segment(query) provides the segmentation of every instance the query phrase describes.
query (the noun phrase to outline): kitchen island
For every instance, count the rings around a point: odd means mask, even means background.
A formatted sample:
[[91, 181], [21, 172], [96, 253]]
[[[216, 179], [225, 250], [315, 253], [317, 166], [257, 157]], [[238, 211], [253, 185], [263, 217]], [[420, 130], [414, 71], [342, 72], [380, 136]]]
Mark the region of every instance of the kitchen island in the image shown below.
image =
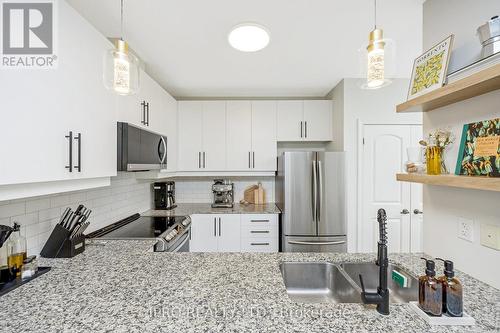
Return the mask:
[[[476, 327], [430, 327], [413, 313], [408, 304], [391, 304], [389, 317], [380, 315], [372, 307], [359, 304], [301, 304], [293, 302], [287, 295], [279, 267], [281, 261], [304, 261], [357, 262], [375, 260], [372, 254], [288, 253], [258, 254], [240, 253], [150, 253], [152, 241], [92, 241], [84, 253], [71, 259], [41, 259], [39, 264], [53, 266], [50, 272], [0, 298], [0, 332], [219, 332], [474, 332], [498, 332], [500, 328], [500, 291], [457, 271], [457, 276], [464, 284], [464, 310], [476, 319]], [[423, 262], [419, 255], [391, 254], [389, 259], [417, 275], [423, 270]]]

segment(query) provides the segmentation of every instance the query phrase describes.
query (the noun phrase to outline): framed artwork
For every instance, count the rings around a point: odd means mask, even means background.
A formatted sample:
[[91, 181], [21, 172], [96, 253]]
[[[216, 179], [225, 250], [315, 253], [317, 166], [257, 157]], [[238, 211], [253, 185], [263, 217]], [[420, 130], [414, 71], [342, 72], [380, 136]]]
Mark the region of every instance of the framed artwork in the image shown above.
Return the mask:
[[478, 176], [500, 177], [500, 118], [482, 121], [464, 125], [461, 140], [455, 174], [457, 175]]
[[419, 96], [441, 87], [443, 86], [446, 78], [448, 66], [454, 35], [450, 35], [449, 37], [437, 44], [417, 58], [415, 59], [413, 67], [408, 96], [408, 100]]

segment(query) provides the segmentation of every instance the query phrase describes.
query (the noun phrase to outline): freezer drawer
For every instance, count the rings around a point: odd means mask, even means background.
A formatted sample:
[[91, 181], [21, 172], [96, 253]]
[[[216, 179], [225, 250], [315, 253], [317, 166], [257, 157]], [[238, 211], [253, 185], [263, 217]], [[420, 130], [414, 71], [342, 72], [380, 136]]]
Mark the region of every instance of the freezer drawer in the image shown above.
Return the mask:
[[307, 237], [287, 236], [283, 236], [283, 252], [328, 252], [343, 253], [347, 252], [347, 241], [345, 236], [333, 237]]

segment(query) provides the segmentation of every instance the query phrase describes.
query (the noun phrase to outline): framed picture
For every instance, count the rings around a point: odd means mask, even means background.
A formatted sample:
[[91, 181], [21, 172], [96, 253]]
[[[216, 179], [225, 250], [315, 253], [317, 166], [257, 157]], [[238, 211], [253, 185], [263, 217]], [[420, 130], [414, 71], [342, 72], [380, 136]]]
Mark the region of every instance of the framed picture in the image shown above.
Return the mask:
[[448, 66], [454, 35], [450, 35], [449, 37], [437, 44], [417, 58], [415, 59], [413, 67], [408, 96], [408, 100], [424, 94], [443, 86], [446, 78]]

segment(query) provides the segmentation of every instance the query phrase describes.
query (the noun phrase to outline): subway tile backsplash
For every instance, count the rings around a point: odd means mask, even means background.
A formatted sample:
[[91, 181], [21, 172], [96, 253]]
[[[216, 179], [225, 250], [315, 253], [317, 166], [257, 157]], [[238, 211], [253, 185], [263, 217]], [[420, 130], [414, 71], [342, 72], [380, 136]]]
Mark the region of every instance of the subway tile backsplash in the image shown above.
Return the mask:
[[54, 226], [58, 221], [65, 207], [69, 206], [75, 209], [77, 205], [81, 203], [93, 210], [90, 219], [91, 223], [87, 231], [88, 232], [101, 228], [111, 223], [133, 214], [144, 212], [152, 207], [152, 195], [150, 182], [135, 179], [135, 174], [122, 172], [111, 178], [111, 185], [107, 187], [52, 195], [0, 202], [0, 224], [12, 225], [16, 220], [21, 226], [21, 232], [27, 238], [28, 254], [38, 254], [49, 236]]
[[[91, 223], [86, 232], [90, 232], [103, 227], [135, 213], [141, 213], [153, 207], [153, 195], [151, 189], [151, 181], [137, 180], [133, 173], [120, 172], [116, 177], [112, 177], [110, 186], [101, 188], [7, 201], [0, 202], [0, 224], [11, 225], [15, 222], [20, 223], [22, 234], [27, 238], [28, 254], [38, 254], [48, 238], [53, 228], [57, 224], [62, 213], [68, 205], [74, 209], [80, 203], [93, 210], [90, 219]], [[211, 188], [213, 182], [213, 178], [198, 178], [196, 179], [176, 179], [176, 199], [178, 203], [211, 203], [213, 199]], [[251, 185], [261, 182], [265, 190], [267, 202], [274, 202], [274, 177], [267, 177], [263, 178], [248, 178], [230, 179], [234, 182], [235, 202], [239, 202], [243, 197], [244, 189]]]

